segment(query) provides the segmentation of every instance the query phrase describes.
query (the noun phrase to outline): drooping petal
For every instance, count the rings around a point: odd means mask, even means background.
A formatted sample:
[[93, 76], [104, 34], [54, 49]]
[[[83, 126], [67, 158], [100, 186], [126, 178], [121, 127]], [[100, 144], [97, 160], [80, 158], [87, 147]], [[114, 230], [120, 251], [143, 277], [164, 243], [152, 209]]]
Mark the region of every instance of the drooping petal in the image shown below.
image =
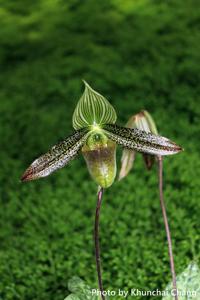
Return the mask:
[[175, 144], [175, 143], [164, 137], [145, 132], [137, 129], [133, 129], [122, 127], [115, 125], [111, 124], [107, 124], [102, 127], [106, 132], [107, 136], [112, 140], [126, 148], [135, 150], [139, 152], [149, 153], [155, 155], [169, 155], [177, 153], [181, 151], [181, 147]]
[[93, 125], [99, 125], [109, 123], [109, 124], [113, 124], [116, 122], [117, 116], [115, 111], [111, 104], [108, 101], [108, 100], [94, 90], [84, 81], [85, 85], [85, 90], [76, 107], [73, 116], [73, 121], [72, 119], [74, 129], [76, 130], [82, 128]]
[[127, 176], [131, 169], [132, 169], [133, 163], [135, 159], [135, 154], [137, 153], [133, 150], [132, 150], [125, 148], [123, 151], [121, 159], [121, 168], [119, 172], [118, 180], [120, 180]]
[[63, 141], [55, 145], [45, 154], [36, 159], [28, 168], [23, 175], [21, 179], [23, 181], [28, 181], [37, 179], [41, 177], [45, 177], [58, 169], [63, 167], [70, 161], [74, 158], [87, 139], [87, 130], [83, 129], [76, 132]]

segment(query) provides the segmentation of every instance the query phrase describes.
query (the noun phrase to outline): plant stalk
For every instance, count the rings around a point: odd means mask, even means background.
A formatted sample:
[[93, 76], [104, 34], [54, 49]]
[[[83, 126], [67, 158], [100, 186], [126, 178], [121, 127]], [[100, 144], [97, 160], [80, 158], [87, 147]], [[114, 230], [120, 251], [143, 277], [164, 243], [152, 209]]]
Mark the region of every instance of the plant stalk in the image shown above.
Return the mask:
[[95, 220], [94, 232], [95, 250], [96, 265], [98, 280], [99, 290], [101, 294], [101, 299], [104, 300], [105, 300], [105, 298], [103, 294], [103, 285], [102, 280], [101, 265], [100, 252], [99, 233], [99, 219], [102, 200], [104, 189], [103, 190], [102, 186], [98, 192], [96, 209]]
[[158, 168], [159, 184], [159, 188], [160, 202], [163, 216], [166, 234], [167, 236], [168, 245], [168, 249], [170, 261], [171, 275], [172, 273], [173, 290], [175, 295], [173, 299], [178, 300], [177, 285], [176, 280], [176, 276], [174, 262], [172, 244], [171, 235], [168, 221], [166, 209], [164, 201], [163, 192], [163, 161], [161, 156], [158, 156]]

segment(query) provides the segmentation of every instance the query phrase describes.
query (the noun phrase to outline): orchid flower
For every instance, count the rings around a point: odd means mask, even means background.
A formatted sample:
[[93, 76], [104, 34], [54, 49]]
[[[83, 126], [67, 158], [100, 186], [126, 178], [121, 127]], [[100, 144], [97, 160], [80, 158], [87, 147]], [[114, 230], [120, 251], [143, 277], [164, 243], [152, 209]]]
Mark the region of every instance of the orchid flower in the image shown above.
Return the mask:
[[[135, 129], [133, 128], [139, 129], [148, 133], [151, 133], [158, 136], [158, 132], [154, 121], [150, 114], [145, 110], [144, 110], [140, 112], [130, 117], [130, 118], [126, 124], [125, 127]], [[136, 152], [133, 150], [128, 149], [124, 149], [122, 154], [121, 163], [121, 168], [119, 174], [119, 180], [123, 179], [124, 177], [128, 175], [128, 174], [132, 168], [135, 160]], [[149, 170], [151, 169], [153, 165], [155, 160], [155, 156], [150, 154], [144, 153], [142, 153], [145, 164], [147, 169]]]
[[[161, 155], [157, 155], [157, 156], [149, 154], [142, 154], [147, 168], [149, 171], [152, 167], [152, 166], [156, 158], [158, 162], [158, 167], [159, 189], [160, 201], [163, 217], [168, 244], [168, 248], [171, 272], [172, 276], [172, 280], [175, 300], [178, 300], [178, 296], [176, 278], [176, 274], [175, 270], [173, 253], [171, 235], [167, 215], [163, 194], [163, 166], [162, 159]], [[158, 136], [158, 131], [155, 123], [152, 117], [147, 111], [143, 110], [129, 119], [125, 127], [132, 128], [136, 128], [144, 131], [148, 133], [152, 133]], [[127, 176], [131, 169], [132, 169], [135, 157], [135, 151], [127, 149], [124, 149], [122, 154], [121, 163], [121, 169], [119, 175], [119, 180]]]
[[[96, 262], [98, 275], [98, 279], [100, 291], [103, 292], [101, 273], [100, 257], [99, 236], [99, 216], [103, 192], [104, 188], [107, 188], [111, 186], [116, 176], [116, 146], [120, 145], [124, 148], [148, 154], [161, 156], [174, 154], [181, 151], [181, 147], [164, 137], [143, 131], [136, 128], [132, 129], [116, 125], [117, 116], [115, 110], [105, 97], [94, 90], [84, 81], [85, 89], [75, 109], [73, 116], [72, 123], [75, 131], [68, 138], [52, 147], [47, 153], [34, 160], [22, 176], [22, 181], [29, 181], [44, 177], [65, 166], [81, 151], [85, 159], [89, 172], [99, 187], [97, 204], [96, 208], [95, 225], [95, 246]], [[106, 299], [105, 298], [102, 293], [102, 299]]]
[[117, 116], [115, 110], [107, 100], [101, 95], [95, 91], [85, 82], [85, 90], [77, 105], [73, 115], [73, 125], [75, 132], [63, 141], [55, 145], [45, 154], [36, 159], [25, 172], [22, 177], [22, 181], [28, 181], [47, 176], [68, 164], [78, 153], [81, 150], [87, 164], [90, 173], [97, 184], [104, 188], [111, 186], [116, 176], [116, 143], [128, 149], [134, 150], [139, 152], [157, 155], [167, 155], [174, 154], [180, 151], [181, 147], [170, 141], [169, 139], [140, 130], [123, 127], [116, 125]]

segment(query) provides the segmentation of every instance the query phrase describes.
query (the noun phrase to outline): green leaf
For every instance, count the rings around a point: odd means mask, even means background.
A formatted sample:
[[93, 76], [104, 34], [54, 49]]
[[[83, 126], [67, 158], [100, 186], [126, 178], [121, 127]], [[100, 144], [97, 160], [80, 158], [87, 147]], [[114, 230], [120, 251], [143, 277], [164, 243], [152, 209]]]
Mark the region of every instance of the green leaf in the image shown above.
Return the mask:
[[84, 81], [85, 86], [85, 90], [76, 107], [73, 115], [73, 119], [72, 120], [74, 129], [78, 129], [86, 127], [93, 125], [101, 126], [103, 124], [110, 123], [108, 124], [113, 124], [116, 122], [117, 116], [115, 111], [111, 104], [108, 101], [108, 100], [94, 90]]
[[[99, 300], [101, 299], [100, 296], [94, 295], [92, 295], [92, 289], [82, 280], [78, 277], [74, 276], [73, 278], [69, 280], [68, 284], [68, 288], [72, 294], [71, 294], [64, 299], [65, 300]], [[108, 300], [108, 296], [104, 298]]]
[[[196, 263], [190, 263], [188, 267], [179, 275], [177, 277], [177, 281], [178, 299], [181, 300], [199, 300], [200, 298], [200, 270]], [[166, 288], [164, 292], [165, 294], [162, 299], [165, 300], [174, 300], [174, 298], [172, 294], [173, 292], [173, 286], [171, 282]]]
[[23, 175], [21, 179], [23, 181], [28, 181], [37, 179], [41, 177], [45, 177], [58, 169], [63, 167], [76, 156], [78, 152], [81, 148], [85, 142], [87, 138], [87, 129], [83, 129], [76, 132], [69, 137], [63, 141], [59, 143], [54, 146], [45, 154], [36, 159], [28, 168]]
[[75, 276], [71, 278], [68, 283], [68, 288], [71, 292], [75, 293], [79, 293], [81, 292], [88, 293], [86, 292], [90, 291], [90, 287], [87, 285], [86, 284], [83, 280], [76, 276]]
[[78, 295], [75, 294], [71, 294], [64, 299], [65, 300], [81, 300]]
[[136, 129], [132, 129], [118, 126], [118, 125], [107, 124], [102, 127], [106, 131], [107, 137], [126, 148], [138, 151], [155, 155], [167, 155], [174, 154], [181, 151], [181, 147], [177, 145], [168, 139], [164, 137], [147, 133], [144, 131]]

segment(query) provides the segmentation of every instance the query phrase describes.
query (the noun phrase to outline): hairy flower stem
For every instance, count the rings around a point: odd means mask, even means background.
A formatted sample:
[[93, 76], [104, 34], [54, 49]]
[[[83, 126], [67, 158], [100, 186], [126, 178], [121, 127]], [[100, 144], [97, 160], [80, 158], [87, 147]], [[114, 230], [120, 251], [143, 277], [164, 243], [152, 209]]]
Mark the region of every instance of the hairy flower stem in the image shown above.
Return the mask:
[[163, 164], [162, 157], [160, 156], [158, 156], [158, 168], [159, 184], [159, 188], [160, 202], [163, 216], [166, 233], [167, 237], [168, 245], [168, 249], [170, 261], [170, 265], [172, 277], [174, 294], [175, 294], [174, 299], [177, 300], [178, 300], [177, 289], [176, 276], [174, 262], [172, 246], [172, 242], [171, 237], [169, 225], [167, 215], [166, 209], [164, 201], [163, 192]]
[[102, 186], [98, 192], [97, 203], [96, 207], [95, 222], [94, 232], [95, 248], [96, 267], [97, 270], [98, 280], [99, 289], [101, 294], [101, 299], [104, 300], [105, 300], [105, 298], [103, 294], [103, 288], [101, 270], [100, 252], [99, 235], [99, 218], [102, 201], [102, 200], [104, 189], [103, 190]]

